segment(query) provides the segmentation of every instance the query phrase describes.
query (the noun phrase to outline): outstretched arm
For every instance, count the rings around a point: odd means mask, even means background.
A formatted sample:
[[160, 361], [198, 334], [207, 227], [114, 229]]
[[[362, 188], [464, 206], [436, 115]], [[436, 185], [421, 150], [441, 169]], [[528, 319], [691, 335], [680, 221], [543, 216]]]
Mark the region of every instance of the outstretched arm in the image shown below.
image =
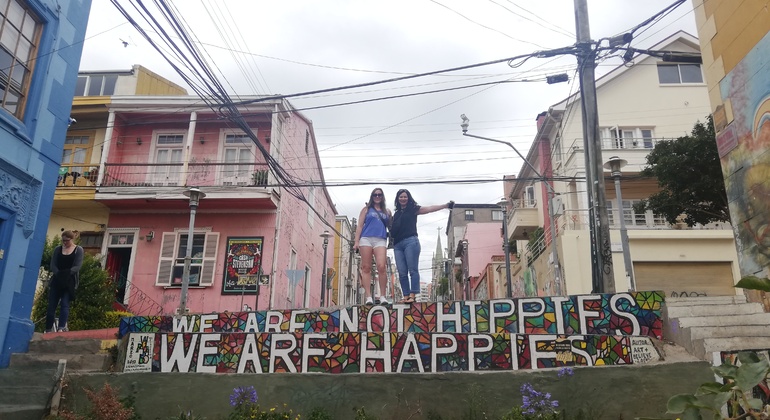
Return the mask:
[[418, 212], [419, 215], [430, 213], [444, 209], [449, 209], [453, 208], [454, 204], [454, 201], [449, 201], [448, 203], [440, 205], [425, 206], [421, 206]]

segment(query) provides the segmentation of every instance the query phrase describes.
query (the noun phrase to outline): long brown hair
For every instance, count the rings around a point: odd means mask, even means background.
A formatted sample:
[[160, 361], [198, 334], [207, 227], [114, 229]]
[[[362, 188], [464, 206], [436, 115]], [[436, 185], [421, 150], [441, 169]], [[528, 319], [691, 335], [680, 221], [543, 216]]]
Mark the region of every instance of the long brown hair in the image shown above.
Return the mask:
[[383, 190], [380, 187], [373, 189], [370, 195], [369, 201], [367, 203], [367, 207], [372, 208], [374, 208], [375, 205], [374, 200], [374, 194], [378, 191], [382, 194], [381, 207], [380, 211], [386, 213], [387, 213], [387, 208]]

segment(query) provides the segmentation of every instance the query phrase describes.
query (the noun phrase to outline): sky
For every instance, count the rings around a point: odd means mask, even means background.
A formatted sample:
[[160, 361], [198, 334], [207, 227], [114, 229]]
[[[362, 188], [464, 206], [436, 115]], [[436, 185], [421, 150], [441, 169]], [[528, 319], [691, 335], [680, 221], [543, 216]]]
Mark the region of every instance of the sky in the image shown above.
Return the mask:
[[[574, 0], [396, 0], [375, 2], [366, 0], [289, 1], [235, 0], [177, 0], [170, 3], [191, 31], [193, 38], [230, 95], [289, 94], [367, 83], [488, 62], [498, 63], [464, 70], [290, 99], [291, 103], [312, 121], [325, 179], [331, 185], [328, 189], [339, 215], [356, 218], [373, 188], [381, 187], [392, 210], [397, 189], [407, 187], [420, 205], [442, 204], [450, 200], [467, 204], [494, 204], [503, 198], [502, 176], [518, 174], [523, 162], [510, 147], [500, 144], [462, 136], [460, 114], [470, 118], [469, 133], [512, 143], [525, 157], [536, 133], [536, 116], [577, 90], [575, 56], [507, 61], [501, 60], [538, 51], [575, 45]], [[182, 86], [189, 87], [160, 52], [156, 51], [108, 0], [93, 0], [80, 68], [84, 71], [127, 70], [137, 63]], [[595, 40], [623, 33], [671, 4], [675, 0], [588, 0], [591, 39]], [[631, 46], [646, 49], [680, 29], [697, 36], [692, 6], [688, 0], [664, 18], [637, 32]], [[418, 217], [418, 230], [422, 248], [420, 266], [422, 281], [430, 281], [430, 267], [439, 234], [442, 247], [447, 248], [445, 232], [449, 211], [443, 210]], [[597, 77], [618, 65], [617, 58], [598, 63]], [[568, 73], [568, 83], [546, 84], [544, 76]], [[130, 0], [115, 0], [126, 9], [134, 10]]]

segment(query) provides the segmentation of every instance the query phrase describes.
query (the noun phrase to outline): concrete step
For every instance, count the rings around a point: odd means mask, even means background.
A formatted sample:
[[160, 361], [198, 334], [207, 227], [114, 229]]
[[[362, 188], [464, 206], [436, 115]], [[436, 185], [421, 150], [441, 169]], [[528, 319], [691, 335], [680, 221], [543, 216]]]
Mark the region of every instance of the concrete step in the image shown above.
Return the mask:
[[706, 327], [729, 326], [760, 325], [770, 325], [770, 313], [761, 313], [757, 314], [734, 315], [724, 316], [702, 316], [686, 317], [671, 319], [670, 323], [678, 324], [678, 328]]
[[22, 367], [34, 365], [43, 362], [57, 362], [61, 359], [67, 360], [67, 368], [68, 372], [101, 372], [108, 371], [112, 366], [112, 356], [109, 354], [68, 354], [46, 353], [15, 353], [11, 355], [10, 366], [17, 367]]
[[743, 325], [739, 326], [726, 326], [704, 327], [693, 328], [689, 329], [689, 335], [692, 341], [693, 340], [712, 338], [746, 337], [770, 337], [770, 328], [766, 325]]
[[107, 349], [103, 349], [103, 340], [97, 339], [68, 339], [59, 337], [55, 339], [34, 339], [29, 342], [29, 353], [44, 353], [67, 354], [93, 354], [106, 353]]
[[696, 306], [718, 304], [729, 304], [746, 303], [746, 297], [743, 295], [736, 295], [734, 296], [715, 296], [695, 297], [677, 298], [669, 297], [665, 298], [665, 305], [669, 307], [674, 306]]
[[719, 316], [740, 315], [764, 313], [762, 305], [758, 303], [741, 303], [737, 304], [713, 304], [698, 306], [691, 305], [683, 306], [675, 306], [666, 308], [667, 312], [669, 318], [678, 318], [704, 316]]
[[40, 419], [47, 414], [47, 407], [49, 403], [56, 379], [57, 363], [42, 362], [37, 365], [25, 367], [11, 367], [0, 370], [0, 419], [7, 420], [19, 420]]
[[693, 341], [694, 351], [694, 355], [704, 360], [710, 360], [712, 353], [723, 351], [752, 350], [766, 349], [770, 348], [770, 337], [730, 337], [728, 338], [710, 338]]

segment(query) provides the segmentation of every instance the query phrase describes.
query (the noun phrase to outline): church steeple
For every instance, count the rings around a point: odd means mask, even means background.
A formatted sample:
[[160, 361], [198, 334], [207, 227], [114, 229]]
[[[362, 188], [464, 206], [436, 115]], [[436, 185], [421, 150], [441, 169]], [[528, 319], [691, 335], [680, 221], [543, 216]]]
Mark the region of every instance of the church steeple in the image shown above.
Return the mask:
[[434, 255], [434, 262], [443, 260], [443, 250], [441, 242], [441, 226], [436, 229], [438, 230], [437, 237], [437, 246]]

